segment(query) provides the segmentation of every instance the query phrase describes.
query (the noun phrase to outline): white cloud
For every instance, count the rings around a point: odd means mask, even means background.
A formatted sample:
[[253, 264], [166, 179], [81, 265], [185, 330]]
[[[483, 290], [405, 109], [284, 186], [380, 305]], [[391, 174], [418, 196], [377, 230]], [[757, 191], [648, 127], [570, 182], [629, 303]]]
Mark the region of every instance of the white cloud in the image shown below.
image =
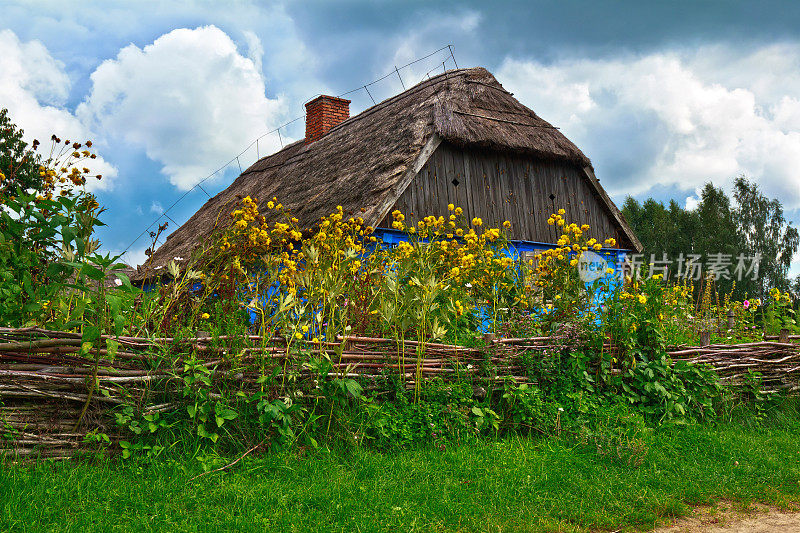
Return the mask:
[[474, 38], [483, 19], [480, 12], [468, 9], [464, 9], [449, 13], [436, 13], [436, 16], [422, 17], [411, 29], [386, 37], [386, 41], [383, 45], [384, 52], [376, 54], [372, 74], [375, 78], [384, 77], [394, 66], [401, 67], [417, 60], [419, 61], [399, 71], [402, 81], [393, 74], [370, 88], [376, 100], [380, 101], [425, 80], [429, 76], [434, 76], [443, 72], [444, 67], [451, 70], [456, 66], [450, 55], [450, 50], [446, 48], [428, 58], [420, 59], [441, 47], [443, 42]]
[[153, 213], [160, 215], [164, 213], [164, 209], [163, 207], [159, 201], [154, 200], [151, 204], [150, 208], [150, 212]]
[[264, 54], [264, 49], [261, 41], [255, 33], [249, 30], [244, 30], [242, 33], [247, 46], [247, 56], [253, 63], [258, 73], [263, 73], [262, 66], [262, 61]]
[[133, 248], [123, 252], [117, 251], [112, 251], [108, 252], [113, 256], [121, 253], [121, 256], [119, 260], [135, 268], [137, 266], [144, 264], [147, 260], [148, 257], [145, 252], [149, 248], [149, 244], [141, 247]]
[[[16, 125], [24, 130], [26, 141], [30, 143], [34, 139], [40, 140], [46, 151], [51, 135], [55, 134], [62, 138], [81, 142], [95, 138], [90, 130], [65, 107], [71, 84], [62, 64], [53, 58], [43, 44], [37, 41], [22, 42], [11, 30], [0, 30], [0, 105], [8, 108], [11, 119]], [[102, 181], [88, 180], [87, 185], [88, 190], [108, 189], [116, 173], [116, 169], [100, 157], [92, 162], [92, 172], [104, 175]]]
[[699, 194], [687, 197], [685, 200], [685, 204], [684, 208], [688, 210], [695, 210], [700, 204], [700, 198]]
[[[800, 45], [777, 45], [759, 49], [743, 55], [730, 48], [715, 46], [690, 52], [673, 52], [597, 60], [563, 60], [547, 65], [534, 61], [507, 59], [498, 71], [499, 80], [524, 103], [558, 127], [593, 159], [599, 175], [614, 193], [643, 194], [657, 186], [692, 191], [710, 179], [717, 185], [729, 186], [736, 175], [745, 174], [759, 182], [767, 196], [779, 198], [790, 210], [800, 206], [800, 116]], [[696, 198], [689, 197], [686, 205], [694, 205]]]
[[[117, 139], [143, 147], [148, 157], [162, 165], [162, 172], [180, 189], [188, 189], [261, 135], [277, 126], [286, 111], [283, 98], [267, 99], [260, 67], [253, 59], [240, 54], [229, 36], [213, 25], [193, 29], [178, 29], [163, 35], [144, 48], [130, 45], [121, 50], [116, 58], [102, 63], [91, 76], [92, 90], [76, 112], [111, 139]], [[278, 139], [271, 136], [262, 140], [261, 153], [278, 148]], [[250, 54], [260, 54], [256, 35], [249, 35]]]

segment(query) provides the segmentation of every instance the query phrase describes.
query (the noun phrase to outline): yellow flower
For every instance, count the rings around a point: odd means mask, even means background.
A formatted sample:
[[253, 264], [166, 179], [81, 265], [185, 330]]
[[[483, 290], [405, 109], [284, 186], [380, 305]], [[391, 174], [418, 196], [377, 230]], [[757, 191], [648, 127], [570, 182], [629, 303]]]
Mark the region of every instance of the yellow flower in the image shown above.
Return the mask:
[[472, 219], [472, 225], [477, 226], [475, 227], [480, 226], [482, 225], [482, 221], [480, 218], [476, 217]]
[[207, 313], [202, 313], [200, 318], [205, 320], [210, 318], [210, 315]]
[[565, 210], [562, 208], [563, 209], [559, 209], [558, 212], [559, 215], [563, 215], [565, 214]]
[[605, 274], [612, 274], [614, 271], [614, 269], [610, 267], [608, 267], [605, 272], [607, 273]]
[[298, 340], [302, 339], [303, 337], [302, 333], [298, 332], [295, 333], [295, 338]]
[[454, 215], [460, 216], [463, 212], [462, 208], [458, 207], [456, 207], [454, 213], [456, 214]]
[[508, 229], [509, 227], [510, 229], [511, 225], [510, 221], [507, 220], [503, 222], [503, 227]]
[[454, 204], [450, 203], [449, 205], [448, 203], [448, 210], [450, 211], [454, 211], [455, 207]]
[[647, 302], [647, 298], [646, 295], [642, 294], [641, 293], [638, 297], [638, 299], [641, 304], [645, 304]]

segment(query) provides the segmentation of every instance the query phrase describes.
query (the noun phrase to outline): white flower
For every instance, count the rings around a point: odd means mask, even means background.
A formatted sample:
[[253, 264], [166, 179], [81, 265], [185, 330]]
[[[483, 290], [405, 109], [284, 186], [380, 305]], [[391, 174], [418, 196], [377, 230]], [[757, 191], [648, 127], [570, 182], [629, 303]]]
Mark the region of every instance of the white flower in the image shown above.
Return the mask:
[[117, 278], [114, 279], [114, 284], [117, 286], [121, 286], [123, 284], [121, 279]]

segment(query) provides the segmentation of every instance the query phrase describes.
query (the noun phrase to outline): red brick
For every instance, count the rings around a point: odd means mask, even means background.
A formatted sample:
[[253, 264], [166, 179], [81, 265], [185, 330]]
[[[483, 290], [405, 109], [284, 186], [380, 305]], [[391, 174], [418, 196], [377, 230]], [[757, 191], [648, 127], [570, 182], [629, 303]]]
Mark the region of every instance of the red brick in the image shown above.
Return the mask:
[[306, 143], [314, 142], [329, 132], [334, 127], [345, 120], [349, 118], [349, 107], [350, 101], [336, 97], [323, 95], [306, 104]]

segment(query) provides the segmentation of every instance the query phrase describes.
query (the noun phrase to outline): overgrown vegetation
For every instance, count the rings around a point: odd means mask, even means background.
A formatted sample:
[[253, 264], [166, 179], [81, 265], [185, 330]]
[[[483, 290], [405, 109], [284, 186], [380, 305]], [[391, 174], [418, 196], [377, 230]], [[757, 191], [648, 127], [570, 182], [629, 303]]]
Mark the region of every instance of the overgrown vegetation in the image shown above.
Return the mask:
[[[580, 279], [577, 265], [584, 254], [616, 246], [614, 239], [591, 235], [591, 227], [566, 220], [561, 209], [547, 221], [562, 231], [557, 244], [528, 262], [517, 261], [509, 250], [503, 228], [485, 228], [480, 218], [468, 219], [459, 206], [450, 205], [448, 215], [411, 221], [398, 211], [392, 212], [393, 226], [408, 236], [398, 247], [383, 247], [362, 219], [338, 209], [313, 228], [301, 228], [276, 199], [243, 198], [224, 212], [221, 227], [188, 258], [179, 258], [164, 267], [147, 264], [143, 290], [133, 286], [92, 236], [102, 210], [82, 186], [90, 170], [78, 167], [93, 157], [86, 146], [54, 138], [50, 157], [37, 158], [39, 185], [0, 174], [11, 186], [0, 189], [4, 208], [0, 214], [0, 323], [10, 327], [38, 326], [81, 334], [79, 356], [93, 361], [93, 375], [86, 377], [88, 395], [76, 427], [99, 455], [114, 454], [134, 463], [119, 471], [120, 480], [134, 472], [176, 477], [176, 465], [152, 466], [163, 458], [189, 455], [196, 468], [208, 472], [226, 465], [232, 455], [269, 449], [285, 454], [310, 452], [316, 461], [331, 461], [325, 450], [344, 449], [366, 463], [428, 460], [439, 452], [445, 464], [466, 460], [465, 467], [444, 473], [446, 483], [491, 466], [463, 454], [496, 448], [506, 469], [512, 468], [513, 449], [536, 457], [542, 468], [552, 466], [553, 457], [539, 455], [543, 447], [555, 447], [562, 458], [596, 470], [613, 463], [619, 482], [630, 467], [637, 483], [656, 483], [640, 471], [644, 464], [662, 468], [669, 449], [666, 438], [704, 439], [702, 430], [676, 427], [729, 423], [746, 410], [762, 421], [785, 399], [783, 392], [765, 394], [755, 373], [747, 376], [742, 387], [725, 386], [711, 368], [669, 360], [667, 346], [697, 342], [701, 330], [728, 342], [755, 340], [787, 329], [797, 333], [796, 304], [788, 292], [774, 288], [760, 300], [736, 300], [731, 292], [721, 294], [712, 277], [696, 289], [692, 283], [667, 284], [659, 275], [623, 280], [610, 264], [591, 285]], [[94, 395], [105, 393], [97, 384], [98, 369], [118, 355], [120, 336], [164, 338], [146, 357], [149, 367], [171, 369], [164, 379], [177, 383], [180, 393], [156, 409], [147, 408], [146, 395], [133, 396], [102, 414], [114, 421], [119, 439], [81, 423]], [[486, 342], [480, 329], [505, 337], [555, 336], [560, 341], [544, 354], [532, 352], [523, 357], [522, 380], [495, 381], [491, 357], [467, 378], [421, 380], [426, 345], [441, 341], [473, 347]], [[417, 371], [408, 374], [386, 367], [379, 377], [360, 381], [355, 373], [338, 370], [344, 344], [332, 341], [354, 335], [416, 341], [414, 353], [403, 354]], [[17, 487], [9, 503], [12, 512], [46, 470], [4, 471]], [[609, 518], [572, 515], [566, 510], [533, 516], [544, 525], [573, 520], [610, 527]], [[211, 337], [216, 361], [194, 345], [181, 351], [180, 341], [201, 331]], [[224, 365], [226, 375], [255, 375], [258, 391], [238, 387], [220, 376]], [[247, 349], [268, 347], [276, 336], [284, 340], [284, 358], [271, 358], [265, 349], [250, 357]], [[392, 513], [380, 513], [388, 525], [407, 524], [416, 516]], [[287, 455], [276, 455], [261, 462], [276, 482], [286, 482], [272, 472]], [[642, 516], [630, 516], [628, 523], [640, 523], [670, 509], [654, 507]], [[423, 450], [393, 459], [377, 453], [419, 448]], [[309, 468], [303, 459], [290, 458], [283, 467]], [[469, 528], [486, 513], [464, 513]], [[462, 523], [450, 515], [437, 519], [450, 528]], [[780, 469], [781, 484], [797, 472]], [[157, 392], [163, 383], [153, 379], [149, 391]], [[220, 516], [221, 523], [237, 524], [239, 519]], [[719, 458], [707, 468], [721, 469]], [[294, 510], [281, 516], [293, 521]], [[667, 454], [653, 463], [652, 454]]]

